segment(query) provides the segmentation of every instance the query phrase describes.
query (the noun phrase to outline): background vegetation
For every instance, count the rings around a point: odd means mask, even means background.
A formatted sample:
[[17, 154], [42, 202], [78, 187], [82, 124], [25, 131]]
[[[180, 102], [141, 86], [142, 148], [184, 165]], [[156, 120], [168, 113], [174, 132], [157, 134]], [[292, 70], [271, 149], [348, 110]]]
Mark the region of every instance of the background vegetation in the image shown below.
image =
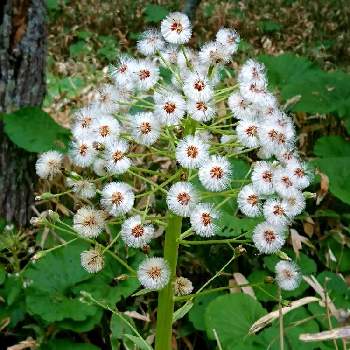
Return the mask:
[[[298, 217], [289, 244], [290, 256], [296, 259], [305, 275], [309, 276], [309, 283], [304, 281], [298, 289], [283, 296], [288, 300], [297, 300], [305, 296], [329, 294], [325, 308], [313, 303], [290, 312], [285, 319], [287, 349], [345, 349], [345, 341], [301, 343], [298, 337], [300, 333], [316, 332], [348, 324], [350, 317], [349, 289], [350, 275], [350, 88], [349, 7], [346, 1], [259, 0], [223, 1], [208, 0], [200, 2], [194, 21], [195, 40], [200, 43], [211, 39], [221, 26], [237, 28], [243, 40], [233, 70], [248, 57], [257, 57], [266, 65], [271, 87], [279, 96], [286, 109], [293, 114], [299, 136], [299, 146], [303, 155], [316, 169], [316, 177], [309, 191], [316, 194], [313, 201], [309, 201], [306, 213]], [[90, 276], [79, 267], [79, 255], [87, 243], [77, 241], [62, 249], [52, 248], [72, 238], [62, 231], [20, 230], [2, 220], [0, 239], [0, 349], [17, 343], [17, 350], [28, 347], [52, 350], [69, 349], [134, 349], [135, 345], [127, 335], [129, 331], [116, 315], [93, 304], [82, 303], [80, 291], [87, 291], [96, 299], [118, 307], [141, 332], [144, 337], [151, 339], [155, 320], [156, 295], [150, 294], [129, 298], [139, 287], [136, 280], [123, 280], [123, 267], [107, 262], [104, 271], [96, 276]], [[145, 27], [155, 25], [170, 11], [183, 8], [183, 1], [91, 1], [47, 0], [49, 24], [49, 49], [47, 73], [47, 93], [43, 110], [29, 108], [4, 117], [5, 131], [13, 142], [30, 152], [42, 152], [52, 148], [52, 143], [61, 149], [70, 137], [67, 129], [72, 111], [88, 102], [93, 89], [104, 80], [108, 64], [114, 62], [118, 52], [131, 51], [140, 33]], [[246, 343], [244, 339], [251, 324], [275, 305], [276, 287], [268, 283], [275, 257], [258, 257], [250, 247], [214, 282], [213, 286], [229, 285], [235, 291], [242, 278], [252, 283], [255, 300], [245, 294], [232, 294], [222, 291], [197, 298], [189, 312], [175, 324], [178, 349], [215, 349], [217, 345], [211, 329], [217, 329], [224, 350], [255, 349], [278, 349], [278, 323], [274, 322]], [[180, 252], [179, 271], [184, 271], [196, 287], [216, 273], [229, 259], [232, 247], [228, 246], [185, 248]], [[224, 218], [227, 229], [220, 234], [229, 237], [249, 232], [256, 222], [252, 219], [232, 217], [235, 208], [229, 207]], [[136, 265], [142, 254], [132, 249], [127, 250], [120, 242], [119, 250], [130, 263]], [[249, 159], [236, 161], [242, 177], [247, 171]], [[73, 203], [59, 204], [51, 202], [52, 209], [63, 212]], [[38, 260], [41, 249], [53, 249]], [[45, 203], [38, 203], [38, 210], [48, 207]], [[39, 184], [38, 193], [45, 191], [44, 185]]]

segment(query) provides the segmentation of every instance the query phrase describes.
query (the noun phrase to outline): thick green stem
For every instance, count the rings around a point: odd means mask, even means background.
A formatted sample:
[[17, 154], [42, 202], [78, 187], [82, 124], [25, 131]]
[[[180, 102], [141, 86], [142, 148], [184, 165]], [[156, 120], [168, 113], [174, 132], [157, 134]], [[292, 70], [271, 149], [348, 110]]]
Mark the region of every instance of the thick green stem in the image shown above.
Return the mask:
[[176, 277], [176, 269], [178, 254], [178, 249], [179, 245], [178, 240], [181, 234], [182, 218], [168, 213], [167, 227], [165, 235], [164, 252], [164, 259], [168, 262], [170, 270], [170, 281], [166, 287], [159, 292], [158, 301], [157, 317], [156, 336], [155, 350], [171, 350], [172, 327], [172, 323], [174, 307], [174, 280]]

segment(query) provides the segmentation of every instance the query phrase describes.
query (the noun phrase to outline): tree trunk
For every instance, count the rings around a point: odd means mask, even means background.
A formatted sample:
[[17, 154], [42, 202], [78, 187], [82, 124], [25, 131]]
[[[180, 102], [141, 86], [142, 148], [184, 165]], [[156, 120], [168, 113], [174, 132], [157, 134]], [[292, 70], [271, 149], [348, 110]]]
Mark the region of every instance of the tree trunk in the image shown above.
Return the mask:
[[[7, 113], [26, 106], [37, 106], [42, 104], [46, 88], [45, 81], [46, 41], [47, 37], [45, 0], [0, 0], [0, 113]], [[4, 132], [3, 126], [0, 120], [0, 217], [5, 218], [7, 222], [12, 222], [22, 226], [28, 223], [31, 216], [31, 206], [34, 198], [33, 191], [35, 176], [34, 167], [36, 155], [19, 148], [11, 142]]]

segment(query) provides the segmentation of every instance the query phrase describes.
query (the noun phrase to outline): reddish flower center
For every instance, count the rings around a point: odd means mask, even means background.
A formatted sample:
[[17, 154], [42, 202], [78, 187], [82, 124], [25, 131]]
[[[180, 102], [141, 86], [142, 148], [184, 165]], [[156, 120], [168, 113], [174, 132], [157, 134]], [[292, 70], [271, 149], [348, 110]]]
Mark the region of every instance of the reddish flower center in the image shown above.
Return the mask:
[[139, 224], [137, 225], [133, 228], [131, 232], [134, 237], [137, 238], [142, 237], [144, 233], [144, 229], [142, 225]]
[[257, 195], [253, 194], [251, 196], [250, 194], [247, 198], [247, 202], [252, 206], [256, 206], [258, 203], [258, 199], [259, 199]]
[[85, 218], [83, 222], [83, 225], [86, 226], [93, 226], [97, 224], [96, 218], [93, 216], [89, 216]]
[[99, 131], [99, 132], [102, 137], [105, 137], [109, 135], [110, 133], [110, 129], [108, 125], [102, 125], [104, 126], [100, 126]]
[[208, 108], [204, 102], [197, 102], [196, 105], [196, 109], [204, 112], [207, 111]]
[[86, 156], [88, 148], [88, 147], [86, 144], [82, 144], [79, 148], [79, 154], [82, 156]]
[[124, 156], [123, 152], [119, 151], [117, 151], [113, 153], [113, 157], [112, 155], [114, 161], [116, 162], [122, 159]]
[[281, 180], [284, 184], [286, 187], [290, 187], [294, 185], [293, 184], [289, 177], [287, 176], [283, 176], [281, 179]]
[[198, 90], [196, 91], [200, 91], [204, 90], [205, 86], [204, 82], [201, 80], [197, 80], [194, 84], [194, 89]]
[[257, 127], [254, 125], [249, 126], [246, 130], [246, 134], [250, 137], [252, 137], [256, 135], [257, 133]]
[[273, 214], [277, 216], [281, 216], [285, 214], [285, 213], [284, 209], [280, 206], [279, 205], [275, 205], [273, 208]]
[[142, 134], [146, 135], [147, 134], [150, 132], [151, 132], [151, 124], [148, 122], [145, 122], [141, 123], [141, 124], [139, 128]]
[[204, 226], [206, 226], [210, 225], [212, 221], [211, 217], [209, 213], [202, 213], [202, 222]]
[[221, 179], [223, 177], [224, 173], [223, 169], [222, 168], [218, 166], [214, 166], [210, 171], [210, 174], [212, 178]]
[[269, 243], [273, 243], [271, 242], [275, 241], [276, 237], [274, 231], [270, 230], [266, 230], [265, 232], [264, 230], [264, 237], [266, 242]]
[[177, 201], [182, 205], [187, 205], [190, 201], [191, 198], [189, 194], [185, 192], [184, 192], [177, 194]]
[[150, 75], [151, 75], [149, 70], [143, 69], [139, 71], [139, 76], [140, 80], [144, 80], [150, 77]]
[[111, 200], [113, 204], [119, 205], [123, 202], [124, 198], [121, 192], [116, 192], [112, 194]]
[[152, 266], [147, 272], [148, 276], [153, 279], [157, 279], [161, 277], [161, 268], [157, 266]]
[[262, 175], [262, 179], [266, 182], [267, 182], [271, 183], [272, 181], [272, 172], [268, 171], [265, 171]]
[[92, 121], [92, 118], [88, 116], [84, 118], [83, 118], [81, 123], [81, 127], [84, 128], [86, 128], [91, 125]]
[[273, 129], [274, 130], [270, 130], [268, 133], [268, 137], [269, 136], [271, 140], [273, 140], [277, 139], [278, 135], [278, 132], [277, 131]]
[[294, 174], [298, 177], [300, 178], [305, 176], [305, 173], [303, 169], [302, 168], [298, 168], [294, 170]]
[[172, 22], [170, 29], [172, 30], [170, 31], [175, 31], [179, 34], [183, 31], [183, 27], [181, 23], [179, 22], [173, 21], [173, 24]]
[[175, 104], [170, 102], [166, 102], [163, 107], [163, 108], [165, 111], [165, 112], [169, 114], [174, 112], [176, 108], [176, 105]]
[[196, 147], [192, 145], [187, 148], [187, 156], [193, 159], [195, 159], [198, 155], [199, 152], [197, 147]]
[[118, 72], [121, 73], [125, 73], [127, 69], [127, 65], [125, 64], [123, 64], [119, 67]]

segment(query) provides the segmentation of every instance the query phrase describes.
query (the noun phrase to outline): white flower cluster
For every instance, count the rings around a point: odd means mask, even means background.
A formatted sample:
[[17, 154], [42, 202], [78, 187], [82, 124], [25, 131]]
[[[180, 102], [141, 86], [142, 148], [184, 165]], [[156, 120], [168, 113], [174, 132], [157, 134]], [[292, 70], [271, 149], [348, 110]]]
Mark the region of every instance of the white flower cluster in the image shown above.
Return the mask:
[[[296, 215], [301, 214], [305, 207], [305, 198], [302, 191], [310, 185], [310, 172], [305, 164], [301, 161], [295, 148], [296, 135], [292, 119], [279, 108], [276, 98], [267, 89], [267, 79], [264, 65], [249, 59], [242, 67], [238, 76], [239, 91], [232, 94], [228, 100], [229, 106], [235, 117], [239, 120], [236, 130], [238, 139], [243, 146], [254, 148], [258, 148], [258, 156], [262, 159], [254, 164], [251, 176], [252, 183], [243, 187], [238, 195], [238, 205], [241, 212], [250, 217], [264, 216], [265, 221], [257, 225], [253, 233], [253, 241], [257, 249], [262, 253], [269, 254], [274, 253], [281, 249], [285, 242], [288, 232], [288, 226]], [[287, 289], [282, 281], [281, 273], [277, 279], [281, 288]], [[293, 273], [295, 281], [299, 280], [297, 273]]]
[[[238, 33], [234, 29], [222, 28], [217, 32], [215, 40], [207, 43], [197, 52], [183, 45], [189, 41], [192, 34], [191, 23], [186, 15], [176, 12], [168, 15], [161, 23], [160, 30], [150, 29], [144, 32], [137, 44], [137, 49], [144, 58], [133, 58], [126, 55], [120, 56], [116, 65], [110, 68], [111, 84], [106, 84], [97, 90], [93, 102], [75, 113], [72, 128], [73, 140], [70, 147], [69, 158], [77, 172], [67, 177], [66, 184], [85, 204], [74, 214], [73, 227], [82, 236], [88, 239], [95, 238], [104, 231], [106, 222], [110, 218], [122, 218], [120, 237], [131, 248], [144, 248], [154, 237], [155, 228], [134, 210], [135, 197], [133, 188], [126, 181], [125, 174], [139, 163], [133, 163], [132, 148], [139, 147], [154, 149], [157, 142], [172, 139], [176, 161], [188, 174], [187, 178], [171, 185], [167, 193], [166, 202], [170, 211], [179, 216], [189, 218], [192, 231], [202, 237], [211, 237], [219, 230], [220, 213], [213, 204], [201, 201], [202, 193], [191, 181], [190, 174], [197, 176], [206, 192], [230, 191], [232, 169], [229, 160], [212, 145], [212, 135], [202, 132], [217, 115], [216, 102], [225, 95], [225, 91], [234, 91], [234, 87], [221, 90], [217, 87], [220, 82], [220, 74], [225, 64], [231, 61], [240, 41]], [[264, 66], [249, 59], [243, 66], [238, 76], [239, 90], [228, 97], [228, 106], [239, 121], [236, 129], [227, 140], [238, 140], [242, 146], [250, 148], [260, 147], [259, 154], [267, 160], [257, 162], [252, 173], [252, 184], [243, 187], [238, 197], [239, 207], [244, 214], [253, 217], [264, 215], [267, 221], [256, 227], [252, 240], [260, 251], [268, 254], [278, 251], [285, 242], [287, 227], [291, 220], [304, 209], [305, 201], [301, 191], [309, 185], [309, 178], [305, 166], [299, 159], [294, 148], [295, 133], [292, 121], [278, 106], [275, 97], [268, 91]], [[139, 266], [138, 277], [144, 288], [161, 289], [169, 282], [170, 272], [167, 262], [161, 258], [148, 258]], [[37, 173], [41, 178], [50, 180], [62, 173], [63, 156], [54, 150], [40, 156], [36, 166]], [[89, 272], [98, 272], [103, 266], [103, 258], [98, 250], [94, 249], [81, 253], [82, 266]], [[181, 277], [177, 284], [177, 293], [181, 295], [190, 293], [193, 287], [190, 281]], [[166, 83], [160, 73], [160, 65], [171, 71], [171, 83]], [[143, 109], [135, 113], [131, 107], [136, 104]], [[173, 133], [182, 135], [179, 140], [172, 138]], [[287, 275], [278, 271], [278, 276]]]

